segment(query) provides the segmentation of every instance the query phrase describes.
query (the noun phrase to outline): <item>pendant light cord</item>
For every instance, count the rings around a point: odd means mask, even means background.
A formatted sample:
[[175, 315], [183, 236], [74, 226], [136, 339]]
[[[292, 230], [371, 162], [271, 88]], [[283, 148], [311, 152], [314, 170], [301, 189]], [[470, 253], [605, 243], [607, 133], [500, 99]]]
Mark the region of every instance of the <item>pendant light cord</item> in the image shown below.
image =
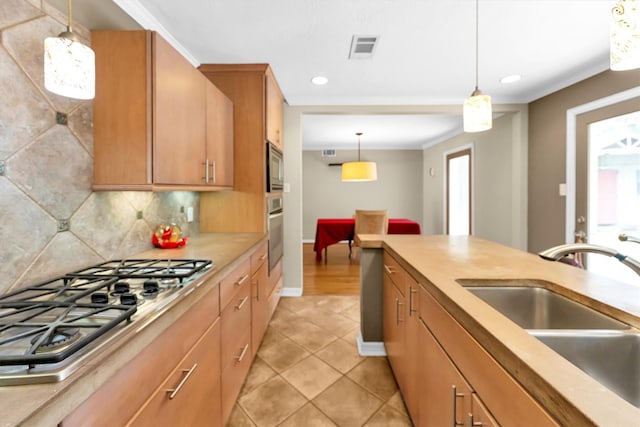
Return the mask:
[[478, 77], [479, 59], [478, 61], [479, 53], [478, 55], [479, 47], [479, 33], [478, 29], [479, 23], [478, 25], [479, 20], [478, 5], [479, 0], [476, 0], [476, 4], [475, 31], [475, 39], [476, 43], [475, 48], [476, 52], [475, 63], [475, 91], [478, 91]]
[[358, 162], [360, 162], [360, 140], [362, 133], [363, 132], [359, 132], [355, 134], [358, 136]]

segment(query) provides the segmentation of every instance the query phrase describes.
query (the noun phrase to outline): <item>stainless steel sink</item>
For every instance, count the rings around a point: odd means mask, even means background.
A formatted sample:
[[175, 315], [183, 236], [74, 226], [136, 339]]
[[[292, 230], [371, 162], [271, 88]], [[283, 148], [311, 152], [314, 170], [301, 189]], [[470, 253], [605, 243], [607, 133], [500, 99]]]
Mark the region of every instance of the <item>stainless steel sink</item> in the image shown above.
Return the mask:
[[623, 399], [635, 406], [640, 408], [640, 333], [627, 331], [574, 331], [570, 332], [540, 331], [528, 331], [535, 337]]
[[466, 279], [458, 281], [468, 290], [524, 329], [613, 329], [617, 330], [628, 329], [629, 326], [582, 304], [540, 286], [472, 286], [482, 281]]

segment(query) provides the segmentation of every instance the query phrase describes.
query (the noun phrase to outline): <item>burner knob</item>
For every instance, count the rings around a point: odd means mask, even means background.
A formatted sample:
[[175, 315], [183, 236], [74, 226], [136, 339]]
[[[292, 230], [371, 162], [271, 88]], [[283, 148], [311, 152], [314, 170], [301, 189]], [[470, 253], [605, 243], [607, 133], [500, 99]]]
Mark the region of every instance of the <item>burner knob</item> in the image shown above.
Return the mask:
[[137, 303], [137, 297], [135, 294], [126, 292], [128, 293], [123, 293], [120, 297], [120, 301], [122, 305], [136, 305]]
[[91, 302], [97, 304], [103, 304], [108, 303], [108, 294], [103, 292], [96, 292], [92, 294], [91, 295]]
[[159, 285], [158, 281], [154, 280], [148, 280], [143, 283], [143, 289], [145, 293], [145, 294], [149, 294], [158, 293], [159, 291]]
[[116, 282], [114, 286], [114, 293], [118, 294], [122, 294], [128, 292], [129, 292], [130, 288], [129, 283], [125, 282]]

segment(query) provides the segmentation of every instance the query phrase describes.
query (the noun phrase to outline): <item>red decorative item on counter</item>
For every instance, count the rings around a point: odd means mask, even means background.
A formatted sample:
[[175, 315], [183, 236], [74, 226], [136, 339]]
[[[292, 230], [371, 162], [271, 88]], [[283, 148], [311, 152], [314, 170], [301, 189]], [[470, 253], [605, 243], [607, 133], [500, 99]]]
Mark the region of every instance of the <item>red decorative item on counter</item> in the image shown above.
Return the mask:
[[187, 237], [181, 237], [181, 230], [179, 226], [175, 224], [171, 224], [167, 225], [159, 225], [152, 237], [153, 246], [164, 249], [169, 249], [181, 247], [185, 245], [187, 241]]

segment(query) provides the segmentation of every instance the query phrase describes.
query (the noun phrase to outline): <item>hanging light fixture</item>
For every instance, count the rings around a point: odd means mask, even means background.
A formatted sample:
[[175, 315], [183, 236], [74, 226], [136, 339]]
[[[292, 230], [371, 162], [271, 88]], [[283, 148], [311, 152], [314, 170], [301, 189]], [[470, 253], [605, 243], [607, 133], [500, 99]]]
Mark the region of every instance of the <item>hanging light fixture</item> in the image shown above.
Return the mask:
[[640, 68], [640, 1], [636, 0], [619, 0], [612, 10], [613, 21], [611, 25], [610, 38], [610, 69], [616, 71], [630, 70]]
[[478, 87], [478, 0], [476, 0], [476, 40], [475, 51], [476, 55], [475, 68], [475, 89], [469, 98], [466, 99], [463, 106], [463, 120], [465, 132], [481, 132], [492, 128], [492, 112], [491, 97], [487, 95], [482, 94]]
[[68, 17], [67, 30], [61, 33], [56, 37], [45, 38], [44, 51], [44, 78], [45, 88], [51, 92], [67, 97], [81, 99], [93, 99], [95, 94], [95, 55], [93, 50], [80, 42], [72, 30], [72, 17], [71, 0], [67, 0]]
[[377, 166], [375, 162], [364, 162], [360, 160], [360, 139], [362, 132], [355, 133], [358, 137], [358, 161], [343, 163], [342, 168], [342, 182], [354, 182], [377, 181]]

